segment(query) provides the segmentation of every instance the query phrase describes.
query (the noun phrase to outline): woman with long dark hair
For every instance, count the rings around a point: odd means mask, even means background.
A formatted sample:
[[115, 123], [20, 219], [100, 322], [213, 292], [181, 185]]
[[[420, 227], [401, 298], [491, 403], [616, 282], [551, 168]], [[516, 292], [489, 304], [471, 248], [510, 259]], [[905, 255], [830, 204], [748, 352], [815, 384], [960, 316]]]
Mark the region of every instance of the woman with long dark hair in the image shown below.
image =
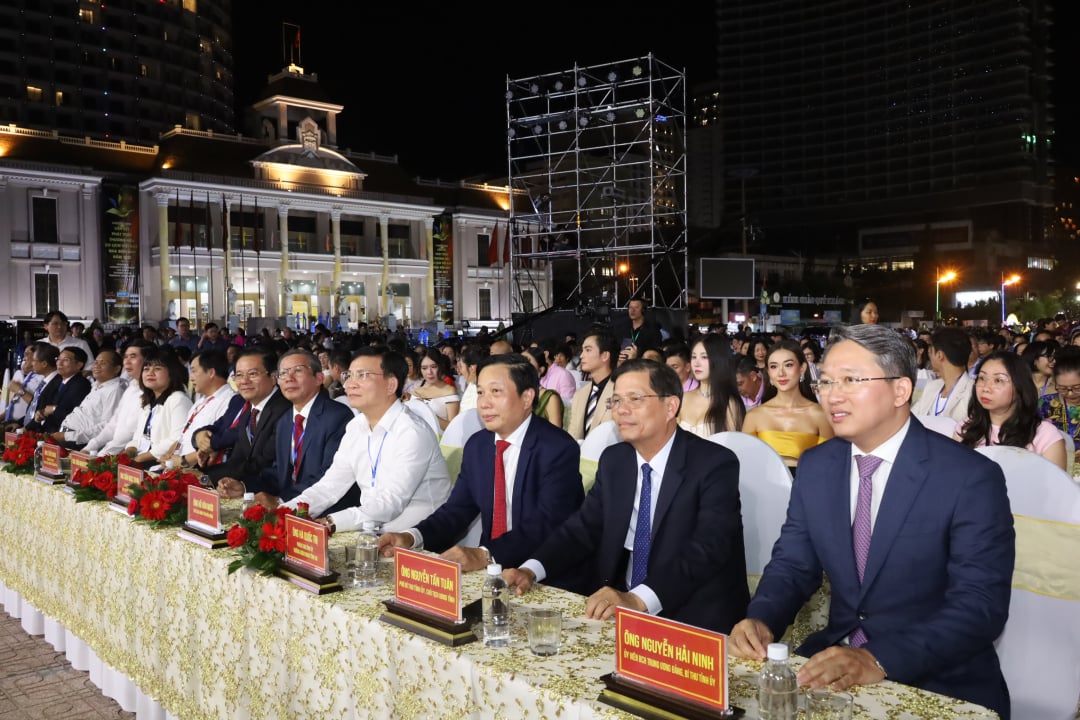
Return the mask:
[[770, 348], [767, 358], [769, 381], [760, 405], [751, 409], [746, 416], [741, 431], [757, 436], [778, 452], [789, 466], [794, 466], [803, 452], [832, 437], [833, 433], [827, 414], [818, 402], [811, 388], [808, 364], [799, 344], [792, 340], [781, 340]]
[[441, 352], [430, 352], [422, 359], [420, 365], [422, 380], [420, 384], [413, 387], [411, 395], [422, 400], [429, 406], [436, 416], [442, 429], [445, 430], [450, 421], [457, 415], [460, 409], [460, 396], [456, 387], [453, 383], [453, 374], [449, 358]]
[[176, 354], [167, 349], [144, 348], [144, 364], [138, 380], [142, 389], [142, 406], [133, 437], [129, 441], [124, 452], [133, 458], [134, 462], [147, 467], [156, 464], [180, 436], [192, 403], [187, 391], [188, 374]]
[[[559, 428], [563, 428], [563, 404], [560, 394], [555, 390], [541, 386], [539, 395], [532, 414], [546, 419]], [[536, 368], [541, 379], [545, 376], [549, 369], [549, 362], [543, 350], [536, 348], [528, 348], [523, 353], [530, 362]]]
[[954, 437], [966, 446], [975, 447], [994, 445], [1021, 447], [1039, 454], [1065, 470], [1066, 466], [1066, 454], [1064, 438], [1051, 422], [1042, 419], [1039, 414], [1037, 392], [1026, 363], [1010, 351], [995, 351], [982, 360], [975, 382], [975, 388], [969, 403], [967, 420], [959, 424]]
[[1055, 374], [1056, 353], [1059, 347], [1056, 342], [1046, 341], [1034, 341], [1027, 345], [1020, 356], [1026, 362], [1031, 374], [1033, 383], [1036, 388], [1038, 398], [1056, 393]]
[[[1074, 444], [1080, 448], [1080, 347], [1066, 347], [1056, 354], [1053, 370], [1055, 392], [1039, 397], [1038, 410], [1041, 417], [1049, 421], [1057, 428], [1074, 438]], [[1080, 457], [1080, 449], [1076, 456]]]
[[879, 311], [876, 302], [869, 298], [864, 298], [858, 302], [853, 306], [850, 320], [851, 324], [879, 324]]
[[736, 431], [741, 429], [746, 410], [738, 392], [734, 365], [726, 338], [722, 335], [710, 334], [695, 340], [691, 349], [691, 367], [693, 375], [700, 383], [698, 389], [684, 393], [678, 424], [684, 429], [705, 438], [722, 431]]

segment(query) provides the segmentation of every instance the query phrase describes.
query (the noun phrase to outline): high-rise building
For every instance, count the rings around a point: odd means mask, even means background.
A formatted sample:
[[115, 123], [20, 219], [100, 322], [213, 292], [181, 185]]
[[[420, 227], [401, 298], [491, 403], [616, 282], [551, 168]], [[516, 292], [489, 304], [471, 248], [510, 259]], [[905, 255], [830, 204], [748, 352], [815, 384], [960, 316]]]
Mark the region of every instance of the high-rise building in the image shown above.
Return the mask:
[[176, 126], [194, 130], [234, 133], [234, 116], [231, 0], [120, 0], [108, 3], [83, 0], [8, 0], [0, 5], [0, 123], [92, 138], [156, 143], [161, 133]]
[[842, 256], [886, 270], [915, 270], [914, 287], [934, 288], [922, 275], [941, 263], [965, 263], [964, 284], [990, 284], [1003, 269], [1022, 270], [1045, 259], [1052, 201], [1053, 117], [1049, 100], [1051, 3], [1047, 0], [954, 0], [931, 2], [841, 0], [825, 3], [747, 0], [717, 0], [717, 80], [695, 90], [694, 120], [701, 137], [691, 140], [691, 148], [714, 148], [697, 168], [711, 175], [712, 198], [691, 196], [691, 223], [719, 228], [728, 249], [749, 238], [749, 252], [787, 249]]

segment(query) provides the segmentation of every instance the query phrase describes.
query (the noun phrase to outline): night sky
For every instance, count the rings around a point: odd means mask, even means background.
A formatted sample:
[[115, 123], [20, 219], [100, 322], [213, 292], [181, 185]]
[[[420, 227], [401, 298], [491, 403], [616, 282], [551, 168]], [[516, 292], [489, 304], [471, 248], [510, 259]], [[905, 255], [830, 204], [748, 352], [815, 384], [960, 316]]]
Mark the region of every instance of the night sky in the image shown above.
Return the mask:
[[[411, 174], [451, 181], [478, 174], [506, 173], [506, 80], [566, 70], [574, 66], [602, 64], [652, 54], [664, 63], [687, 72], [688, 86], [713, 77], [715, 64], [715, 20], [711, 1], [674, 0], [654, 5], [666, 14], [629, 2], [548, 0], [538, 3], [419, 3], [395, 1], [372, 3], [287, 2], [268, 0], [257, 3], [237, 3], [235, 7], [257, 6], [257, 16], [245, 17], [237, 9], [233, 25], [237, 99], [241, 108], [254, 102], [268, 75], [284, 68], [282, 22], [301, 25], [302, 65], [306, 73], [316, 73], [331, 99], [346, 107], [338, 118], [339, 145], [356, 151], [398, 155], [401, 163]], [[348, 15], [325, 12], [326, 7], [348, 8]]]
[[[302, 65], [307, 73], [315, 72], [332, 99], [346, 107], [339, 117], [339, 144], [355, 151], [398, 155], [403, 166], [414, 175], [447, 180], [506, 172], [506, 79], [569, 70], [574, 64], [593, 65], [652, 54], [667, 64], [687, 71], [688, 87], [714, 77], [716, 40], [714, 4], [706, 0], [670, 0], [652, 6], [629, 2], [548, 0], [530, 4], [481, 1], [461, 3], [362, 2], [339, 3], [263, 0], [258, 3], [237, 2], [234, 32], [237, 103], [242, 108], [255, 101], [269, 74], [279, 71], [286, 63], [282, 22], [302, 26]], [[1080, 11], [1073, 0], [1063, 0], [1055, 5], [1053, 94], [1056, 135], [1054, 157], [1069, 175], [1080, 166], [1080, 91], [1073, 80], [1080, 65], [1080, 43], [1074, 42]]]

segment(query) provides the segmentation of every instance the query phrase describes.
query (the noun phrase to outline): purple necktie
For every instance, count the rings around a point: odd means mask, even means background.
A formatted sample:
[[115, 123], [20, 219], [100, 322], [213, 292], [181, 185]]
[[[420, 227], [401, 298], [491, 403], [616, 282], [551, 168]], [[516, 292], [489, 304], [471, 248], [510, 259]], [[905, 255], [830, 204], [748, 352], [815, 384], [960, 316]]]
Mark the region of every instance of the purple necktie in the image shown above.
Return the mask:
[[[872, 455], [856, 456], [859, 473], [859, 488], [855, 513], [852, 529], [853, 543], [856, 565], [860, 583], [864, 576], [871, 540], [871, 505], [873, 490], [872, 475], [884, 460]], [[849, 646], [857, 648], [866, 644], [868, 638], [862, 628], [858, 626], [849, 637]]]

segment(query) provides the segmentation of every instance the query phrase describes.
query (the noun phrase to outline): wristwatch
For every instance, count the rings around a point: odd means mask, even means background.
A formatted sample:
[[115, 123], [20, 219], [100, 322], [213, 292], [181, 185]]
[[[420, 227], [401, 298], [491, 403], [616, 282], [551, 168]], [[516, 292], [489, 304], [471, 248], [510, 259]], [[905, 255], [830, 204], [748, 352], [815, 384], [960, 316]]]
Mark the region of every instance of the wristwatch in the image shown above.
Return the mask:
[[327, 526], [329, 535], [333, 535], [336, 530], [336, 524], [332, 517], [328, 516], [326, 520], [327, 520]]

